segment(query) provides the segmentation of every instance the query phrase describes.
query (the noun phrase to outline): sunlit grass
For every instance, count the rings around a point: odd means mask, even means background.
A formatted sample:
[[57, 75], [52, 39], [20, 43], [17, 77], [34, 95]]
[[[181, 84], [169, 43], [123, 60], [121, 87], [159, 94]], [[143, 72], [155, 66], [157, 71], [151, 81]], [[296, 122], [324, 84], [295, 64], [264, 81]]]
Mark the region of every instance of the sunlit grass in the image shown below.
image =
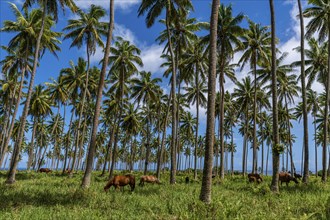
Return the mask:
[[[273, 194], [269, 189], [270, 177], [265, 177], [264, 182], [258, 185], [247, 183], [246, 179], [240, 176], [228, 177], [223, 181], [216, 179], [214, 180], [211, 205], [205, 205], [199, 201], [200, 181], [185, 184], [185, 178], [187, 174], [178, 174], [176, 185], [169, 185], [167, 174], [162, 180], [162, 185], [147, 184], [143, 187], [136, 186], [135, 190], [132, 194], [127, 186], [123, 192], [116, 191], [112, 187], [108, 193], [103, 192], [103, 188], [106, 183], [106, 177], [98, 177], [99, 173], [94, 173], [91, 187], [86, 190], [80, 188], [82, 173], [76, 174], [71, 178], [54, 173], [50, 174], [30, 172], [31, 173], [21, 172], [17, 174], [17, 181], [13, 186], [4, 185], [5, 173], [0, 171], [0, 219], [145, 219], [271, 219], [330, 219], [330, 188], [328, 184], [324, 184], [318, 179], [312, 176], [309, 185], [300, 184], [295, 186], [292, 182], [287, 188], [284, 184], [280, 189], [281, 194]], [[138, 182], [140, 174], [135, 173]]]

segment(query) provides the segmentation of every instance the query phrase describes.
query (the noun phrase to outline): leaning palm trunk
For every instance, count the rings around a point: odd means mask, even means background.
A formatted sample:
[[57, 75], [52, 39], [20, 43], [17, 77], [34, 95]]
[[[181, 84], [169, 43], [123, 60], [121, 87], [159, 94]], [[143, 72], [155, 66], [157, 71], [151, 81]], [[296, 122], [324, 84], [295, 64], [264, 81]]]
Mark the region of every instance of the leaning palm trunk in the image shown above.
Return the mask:
[[220, 2], [219, 0], [213, 0], [210, 27], [210, 41], [209, 64], [208, 91], [207, 117], [206, 135], [205, 156], [203, 172], [202, 184], [200, 196], [200, 200], [206, 203], [211, 203], [212, 173], [213, 157], [214, 135], [215, 119], [214, 121], [215, 113], [215, 108], [216, 86], [216, 73], [217, 55], [216, 51], [217, 47], [217, 34], [218, 14]]
[[0, 148], [0, 150], [2, 150], [1, 154], [0, 163], [0, 167], [1, 167], [5, 154], [6, 153], [8, 148], [9, 142], [10, 141], [14, 126], [16, 117], [20, 102], [22, 94], [22, 92], [24, 81], [24, 77], [26, 70], [25, 66], [23, 66], [22, 69], [20, 86], [18, 91], [18, 95], [15, 106], [14, 111], [9, 129], [9, 130], [6, 137], [5, 136], [5, 141], [2, 148]]
[[106, 45], [102, 67], [98, 89], [97, 98], [94, 116], [91, 136], [90, 145], [88, 152], [85, 172], [82, 183], [82, 187], [89, 187], [90, 185], [92, 169], [93, 164], [94, 160], [94, 156], [96, 144], [96, 137], [99, 119], [101, 105], [103, 88], [104, 86], [104, 81], [106, 73], [106, 69], [108, 64], [108, 60], [110, 51], [110, 47], [112, 38], [112, 34], [114, 25], [114, 0], [110, 0], [110, 18], [109, 27]]
[[12, 161], [9, 172], [6, 182], [8, 184], [13, 184], [16, 180], [15, 181], [16, 169], [18, 164], [19, 156], [21, 149], [22, 144], [24, 135], [24, 130], [27, 119], [33, 88], [37, 65], [39, 62], [39, 52], [41, 44], [41, 40], [44, 30], [45, 23], [46, 13], [47, 0], [45, 0], [44, 3], [43, 9], [43, 13], [41, 27], [37, 40], [36, 45], [34, 57], [33, 69], [31, 73], [31, 78], [30, 80], [28, 92], [22, 115], [20, 128], [19, 129], [18, 138], [14, 148], [11, 161]]
[[273, 116], [273, 173], [272, 177], [271, 190], [275, 192], [279, 191], [278, 183], [279, 179], [279, 143], [278, 122], [278, 116], [277, 95], [277, 84], [276, 63], [276, 58], [275, 29], [275, 17], [273, 0], [269, 0], [270, 5], [271, 17], [271, 55], [272, 53], [271, 60], [272, 84], [272, 94]]

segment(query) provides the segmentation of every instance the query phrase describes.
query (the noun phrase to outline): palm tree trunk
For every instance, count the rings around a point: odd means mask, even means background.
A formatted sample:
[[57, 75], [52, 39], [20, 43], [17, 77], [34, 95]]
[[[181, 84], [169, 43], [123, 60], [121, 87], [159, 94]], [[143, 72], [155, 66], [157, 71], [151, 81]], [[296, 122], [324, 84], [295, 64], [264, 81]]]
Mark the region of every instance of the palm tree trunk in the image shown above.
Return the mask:
[[304, 24], [302, 8], [300, 0], [298, 0], [299, 15], [300, 21], [300, 27], [301, 35], [300, 44], [301, 52], [300, 50], [301, 56], [301, 87], [302, 91], [303, 107], [303, 116], [304, 136], [304, 141], [303, 139], [304, 144], [305, 154], [304, 171], [303, 178], [303, 182], [307, 184], [308, 183], [309, 173], [309, 156], [308, 135], [308, 120], [307, 105], [306, 96], [305, 75], [305, 57], [304, 50], [305, 52], [304, 45]]
[[247, 169], [246, 164], [247, 161], [246, 161], [248, 146], [247, 147], [248, 137], [248, 125], [249, 119], [248, 106], [246, 106], [246, 110], [245, 115], [246, 116], [245, 121], [245, 125], [243, 126], [245, 126], [243, 145], [243, 157], [242, 168], [243, 176], [245, 176], [246, 172]]
[[209, 64], [208, 89], [207, 119], [206, 134], [205, 156], [203, 172], [202, 184], [200, 196], [200, 200], [208, 204], [211, 202], [212, 173], [213, 157], [214, 136], [215, 120], [214, 121], [215, 113], [215, 108], [216, 86], [216, 78], [217, 50], [217, 38], [218, 10], [220, 4], [220, 0], [213, 0], [212, 5], [211, 19], [210, 26], [210, 41]]
[[221, 98], [220, 105], [220, 143], [221, 151], [220, 149], [221, 154], [220, 169], [220, 175], [221, 179], [224, 179], [224, 167], [225, 163], [224, 158], [224, 153], [225, 150], [224, 145], [224, 98], [225, 94], [224, 83], [224, 69], [223, 71], [225, 59], [224, 53], [224, 48], [225, 47], [221, 46], [221, 54], [222, 60], [220, 61], [221, 63], [220, 75], [219, 79], [220, 87], [220, 100]]
[[199, 119], [199, 78], [198, 76], [199, 72], [198, 65], [196, 65], [196, 84], [197, 89], [196, 106], [196, 120], [197, 124], [196, 126], [195, 141], [194, 158], [194, 180], [197, 180], [197, 155], [198, 141], [198, 137]]
[[[62, 175], [64, 175], [66, 170], [68, 155], [70, 138], [71, 134], [70, 135], [72, 125], [73, 117], [74, 113], [72, 111], [69, 127], [67, 133], [67, 137], [65, 145], [64, 143], [65, 149], [64, 163], [63, 166]], [[63, 126], [62, 130], [63, 128], [63, 132], [64, 130], [64, 126]], [[69, 162], [68, 164], [70, 164]]]
[[165, 119], [163, 130], [162, 137], [161, 147], [158, 159], [157, 166], [157, 170], [156, 175], [159, 180], [160, 178], [160, 169], [163, 161], [162, 158], [164, 154], [165, 141], [166, 137], [166, 130], [168, 118], [169, 112], [170, 111], [170, 107], [171, 97], [172, 91], [171, 91], [168, 99], [167, 108]]
[[144, 175], [148, 174], [147, 173], [148, 168], [150, 153], [151, 149], [150, 142], [150, 117], [149, 106], [149, 102], [147, 105], [147, 110], [148, 114], [147, 119], [147, 139], [146, 156], [145, 160]]
[[44, 30], [45, 23], [46, 13], [47, 0], [45, 0], [44, 3], [43, 9], [43, 13], [41, 27], [37, 40], [36, 45], [34, 57], [33, 69], [31, 73], [31, 78], [30, 80], [28, 92], [21, 119], [21, 124], [19, 129], [18, 138], [14, 148], [11, 161], [12, 161], [6, 182], [7, 184], [11, 184], [15, 183], [16, 170], [17, 168], [20, 153], [24, 135], [24, 130], [27, 119], [33, 88], [37, 65], [39, 62], [39, 52], [41, 44], [41, 40]]
[[[328, 131], [328, 110], [329, 106], [330, 86], [330, 56], [328, 55], [328, 75], [327, 79], [326, 96], [325, 110], [324, 125], [323, 143], [322, 160], [322, 166], [323, 170], [322, 175], [322, 182], [326, 182], [327, 178], [327, 171], [326, 173], [327, 165], [327, 151]], [[328, 14], [328, 53], [329, 55], [330, 53], [330, 14]]]
[[85, 174], [84, 175], [81, 186], [84, 187], [88, 188], [90, 185], [92, 169], [92, 167], [94, 160], [94, 155], [96, 143], [96, 137], [99, 119], [101, 103], [102, 99], [102, 94], [104, 85], [104, 81], [106, 73], [106, 69], [108, 64], [108, 60], [110, 51], [110, 47], [112, 38], [112, 34], [114, 26], [114, 0], [110, 0], [110, 18], [109, 27], [106, 45], [100, 77], [98, 89], [97, 98], [94, 116], [92, 130], [90, 145], [88, 152], [86, 166]]
[[273, 0], [269, 0], [270, 4], [271, 20], [271, 55], [271, 61], [272, 83], [272, 95], [273, 117], [273, 136], [274, 140], [273, 141], [274, 145], [273, 146], [273, 173], [272, 178], [271, 189], [274, 193], [279, 191], [278, 183], [279, 179], [279, 153], [278, 149], [279, 145], [278, 121], [277, 90], [277, 84], [276, 63], [276, 46], [275, 21], [275, 16]]
[[234, 143], [233, 128], [233, 124], [231, 124], [231, 175], [234, 175], [234, 149], [235, 151], [234, 147]]
[[254, 91], [253, 110], [253, 158], [252, 173], [257, 173], [257, 144], [256, 127], [257, 122], [256, 124], [257, 117], [256, 119], [257, 111], [257, 85], [256, 68], [257, 64], [256, 63], [257, 61], [256, 52], [253, 57], [253, 63], [254, 81]]
[[167, 0], [166, 13], [166, 25], [167, 35], [169, 46], [169, 51], [171, 56], [172, 66], [172, 79], [171, 83], [172, 103], [172, 130], [171, 151], [171, 163], [170, 180], [170, 184], [175, 184], [176, 182], [176, 178], [175, 180], [176, 174], [176, 145], [177, 133], [176, 129], [177, 127], [176, 114], [177, 110], [176, 101], [176, 65], [175, 58], [173, 50], [172, 39], [171, 41], [170, 24], [171, 8], [170, 0]]
[[33, 158], [34, 141], [36, 132], [37, 123], [36, 121], [37, 117], [34, 117], [33, 124], [33, 129], [30, 145], [28, 149], [28, 155], [27, 170], [30, 170], [32, 164]]
[[315, 115], [317, 114], [313, 114], [314, 119], [313, 124], [314, 122], [314, 139], [315, 155], [315, 174], [317, 178], [318, 176], [318, 160], [317, 153], [318, 155], [317, 150], [317, 145], [316, 140], [317, 142], [316, 135], [316, 119]]
[[104, 163], [101, 175], [100, 175], [101, 177], [105, 175], [107, 162], [107, 158], [109, 157], [109, 153], [111, 150], [112, 145], [114, 137], [114, 133], [115, 129], [113, 128], [111, 129], [110, 130], [110, 138], [107, 146], [105, 158], [105, 163]]
[[13, 113], [11, 122], [7, 136], [5, 137], [5, 141], [2, 148], [0, 150], [2, 150], [1, 154], [0, 163], [0, 167], [1, 167], [3, 160], [5, 154], [8, 148], [9, 141], [10, 141], [14, 126], [16, 117], [20, 102], [21, 99], [23, 86], [24, 82], [24, 78], [26, 70], [25, 65], [22, 69], [20, 86], [18, 92], [18, 96], [15, 104], [14, 113]]

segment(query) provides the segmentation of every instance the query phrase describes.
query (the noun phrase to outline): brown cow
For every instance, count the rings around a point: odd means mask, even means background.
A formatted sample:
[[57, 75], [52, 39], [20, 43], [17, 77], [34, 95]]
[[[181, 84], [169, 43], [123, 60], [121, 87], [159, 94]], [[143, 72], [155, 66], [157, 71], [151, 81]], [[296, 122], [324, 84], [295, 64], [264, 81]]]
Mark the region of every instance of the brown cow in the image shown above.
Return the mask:
[[287, 186], [289, 186], [287, 185], [291, 182], [290, 181], [296, 182], [294, 183], [298, 184], [298, 182], [296, 178], [291, 176], [289, 173], [285, 172], [280, 172], [279, 175], [279, 181], [281, 182], [281, 186], [283, 182], [285, 182]]
[[253, 182], [261, 183], [263, 181], [262, 177], [258, 174], [256, 174], [250, 173], [249, 175], [248, 173], [248, 178], [250, 183]]
[[115, 189], [119, 189], [122, 186], [130, 185], [131, 191], [133, 191], [135, 187], [135, 177], [133, 175], [129, 174], [125, 175], [115, 175], [107, 184], [104, 188], [104, 191], [107, 192], [112, 185], [113, 187], [114, 185]]
[[53, 171], [47, 168], [40, 168], [39, 171], [39, 172], [43, 173], [41, 172], [50, 173]]
[[160, 184], [160, 182], [156, 177], [151, 175], [150, 176], [144, 175], [146, 176], [142, 176], [140, 179], [139, 187], [140, 186], [144, 186], [144, 184], [145, 182], [150, 183], [155, 183]]

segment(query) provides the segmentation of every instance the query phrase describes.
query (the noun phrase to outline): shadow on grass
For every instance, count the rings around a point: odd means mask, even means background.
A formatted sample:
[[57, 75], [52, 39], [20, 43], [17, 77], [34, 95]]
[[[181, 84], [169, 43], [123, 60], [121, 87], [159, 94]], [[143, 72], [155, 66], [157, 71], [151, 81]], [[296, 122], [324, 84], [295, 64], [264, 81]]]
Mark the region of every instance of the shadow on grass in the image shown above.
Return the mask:
[[57, 205], [70, 206], [78, 204], [83, 204], [87, 203], [89, 198], [88, 191], [84, 191], [80, 189], [77, 189], [70, 192], [58, 192], [54, 190], [52, 191], [48, 190], [38, 191], [30, 191], [26, 192], [23, 188], [19, 190], [11, 190], [17, 186], [10, 186], [5, 184], [0, 187], [0, 211], [10, 209], [16, 209], [27, 205], [34, 206], [45, 206], [49, 207]]

